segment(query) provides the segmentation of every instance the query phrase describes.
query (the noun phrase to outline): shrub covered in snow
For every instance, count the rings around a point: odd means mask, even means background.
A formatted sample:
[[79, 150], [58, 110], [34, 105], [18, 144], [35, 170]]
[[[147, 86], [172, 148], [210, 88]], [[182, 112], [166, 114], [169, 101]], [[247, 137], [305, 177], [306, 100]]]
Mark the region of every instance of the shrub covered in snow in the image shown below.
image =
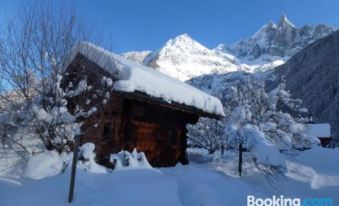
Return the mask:
[[[29, 159], [26, 167], [24, 176], [29, 177], [33, 179], [41, 179], [49, 176], [53, 176], [61, 173], [67, 169], [69, 169], [71, 164], [72, 160], [73, 153], [59, 153], [54, 150], [50, 151], [46, 151], [32, 155]], [[103, 166], [99, 165], [94, 161], [96, 156], [94, 152], [95, 146], [93, 143], [84, 143], [79, 149], [77, 167], [79, 169], [93, 173], [106, 173], [107, 169]]]
[[187, 137], [188, 135], [188, 143], [189, 147], [194, 147], [203, 148], [208, 150], [210, 154], [214, 153], [216, 150], [220, 149], [220, 146], [224, 144], [225, 140], [224, 125], [222, 121], [219, 121], [214, 119], [204, 118], [200, 118], [198, 122], [194, 125], [187, 125], [188, 132]]
[[[49, 176], [53, 176], [59, 174], [68, 169], [70, 169], [73, 153], [59, 153], [55, 151], [46, 151], [41, 153], [36, 154], [30, 157], [24, 175], [31, 178], [36, 179], [41, 179]], [[114, 170], [137, 169], [151, 169], [152, 167], [149, 163], [145, 156], [144, 152], [139, 152], [135, 149], [131, 153], [127, 151], [122, 151], [116, 154], [112, 154], [110, 158]], [[109, 169], [103, 166], [96, 163], [96, 156], [94, 152], [96, 146], [92, 143], [86, 143], [79, 147], [78, 159], [77, 164], [77, 169], [83, 170], [92, 173], [107, 173]]]
[[54, 151], [46, 151], [41, 153], [33, 155], [29, 160], [25, 171], [25, 176], [33, 179], [41, 179], [45, 177], [52, 176], [59, 174], [66, 169], [70, 159], [69, 160], [70, 155], [65, 153], [59, 154], [58, 152]]
[[285, 166], [285, 165], [284, 161], [275, 145], [270, 142], [265, 138], [265, 134], [263, 132], [259, 131], [258, 127], [253, 125], [248, 124], [246, 125], [240, 129], [240, 136], [247, 140], [246, 141], [245, 148], [249, 148], [251, 153], [254, 155], [255, 161], [261, 164], [264, 164], [276, 166]]
[[110, 157], [110, 162], [112, 163], [113, 167], [114, 170], [131, 169], [151, 169], [152, 167], [149, 163], [144, 153], [142, 152], [137, 152], [137, 150], [135, 148], [131, 153], [127, 151], [122, 151], [116, 154], [112, 154]]
[[107, 171], [107, 169], [103, 166], [99, 165], [95, 162], [95, 158], [96, 156], [94, 152], [95, 148], [95, 145], [92, 143], [85, 143], [80, 147], [79, 156], [79, 160], [77, 166], [78, 168], [94, 173], [106, 173]]

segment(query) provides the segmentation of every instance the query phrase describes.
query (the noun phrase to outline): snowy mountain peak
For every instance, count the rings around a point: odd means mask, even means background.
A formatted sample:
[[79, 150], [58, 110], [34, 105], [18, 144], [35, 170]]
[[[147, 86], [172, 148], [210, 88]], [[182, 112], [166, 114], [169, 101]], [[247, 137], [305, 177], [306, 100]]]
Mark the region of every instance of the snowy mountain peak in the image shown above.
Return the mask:
[[276, 24], [271, 20], [266, 24], [259, 29], [259, 30], [250, 38], [258, 40], [256, 42], [260, 44], [258, 45], [261, 45], [267, 41], [269, 41], [271, 37], [274, 33], [279, 33], [283, 35], [284, 36], [289, 36], [292, 34], [286, 34], [291, 32], [296, 29], [295, 25], [286, 18], [288, 17], [284, 14], [282, 14], [279, 21], [278, 25]]
[[184, 34], [179, 35], [176, 37], [169, 40], [168, 42], [170, 42], [174, 44], [181, 43], [186, 43], [195, 41], [186, 33], [182, 33]]
[[233, 60], [233, 56], [222, 53], [219, 53], [214, 50], [211, 50], [199, 43], [187, 34], [182, 34], [178, 36], [167, 41], [162, 48], [157, 51], [153, 52], [145, 58], [143, 63], [148, 66], [150, 66], [168, 75], [181, 80], [184, 81], [196, 76], [213, 73], [222, 73], [234, 71], [238, 69]]
[[282, 14], [280, 18], [278, 26], [281, 27], [285, 28], [290, 27], [296, 28], [295, 27], [295, 25], [291, 22], [290, 22], [285, 14]]
[[130, 51], [132, 52], [127, 52], [122, 54], [122, 56], [123, 56], [128, 59], [134, 62], [138, 63], [143, 64], [144, 60], [148, 55], [152, 53], [151, 51]]
[[233, 54], [240, 59], [250, 64], [254, 61], [257, 62], [272, 62], [272, 59], [280, 58], [285, 60], [286, 59], [317, 39], [324, 37], [336, 30], [333, 27], [325, 25], [306, 25], [301, 27], [297, 27], [289, 20], [285, 14], [282, 14], [278, 23], [278, 25], [271, 21], [259, 29], [255, 34], [248, 38], [242, 39], [224, 50]]
[[277, 26], [271, 19], [265, 26], [269, 28], [277, 28]]
[[196, 41], [186, 33], [185, 33], [178, 36], [167, 41], [164, 46], [160, 49], [159, 53], [166, 55], [170, 52], [176, 52], [178, 51], [187, 53], [187, 52], [191, 53], [202, 52], [206, 52], [208, 49]]

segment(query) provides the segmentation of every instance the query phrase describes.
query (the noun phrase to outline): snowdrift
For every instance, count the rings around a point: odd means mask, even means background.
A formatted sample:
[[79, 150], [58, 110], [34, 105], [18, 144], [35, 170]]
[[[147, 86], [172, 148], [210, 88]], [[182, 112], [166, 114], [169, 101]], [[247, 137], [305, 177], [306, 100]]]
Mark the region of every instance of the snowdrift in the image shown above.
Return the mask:
[[[178, 165], [172, 168], [164, 168], [157, 170], [148, 169], [126, 170], [118, 170], [105, 174], [97, 174], [78, 169], [75, 190], [75, 198], [72, 205], [79, 206], [99, 205], [103, 206], [120, 205], [178, 206], [201, 205], [215, 206], [228, 205], [246, 205], [247, 194], [265, 198], [275, 195], [279, 196], [304, 198], [309, 197], [325, 197], [333, 199], [334, 205], [339, 202], [339, 197], [337, 193], [339, 186], [339, 167], [337, 163], [339, 155], [339, 149], [314, 148], [300, 153], [297, 157], [285, 157], [287, 166], [286, 180], [275, 183], [276, 189], [266, 181], [265, 177], [249, 167], [245, 176], [240, 178], [237, 174], [237, 162], [232, 154], [226, 154], [223, 158], [224, 162], [212, 162], [201, 164], [193, 164], [185, 166]], [[0, 197], [2, 206], [47, 205], [54, 206], [67, 205], [67, 195], [70, 171], [64, 173], [39, 180], [35, 180], [24, 178], [16, 179], [0, 178]]]

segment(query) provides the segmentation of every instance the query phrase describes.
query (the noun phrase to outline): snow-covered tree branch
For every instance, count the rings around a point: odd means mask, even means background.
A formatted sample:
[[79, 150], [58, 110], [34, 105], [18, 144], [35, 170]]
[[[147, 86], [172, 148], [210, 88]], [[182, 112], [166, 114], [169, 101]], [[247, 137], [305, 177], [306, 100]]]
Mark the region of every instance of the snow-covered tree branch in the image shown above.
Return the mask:
[[[293, 99], [290, 93], [285, 88], [284, 81], [276, 88], [268, 93], [265, 89], [265, 85], [263, 80], [254, 75], [238, 72], [239, 73], [229, 74], [222, 78], [218, 79], [218, 87], [212, 88], [204, 78], [209, 78], [208, 76], [200, 78], [199, 81], [192, 80], [191, 83], [220, 98], [223, 104], [226, 116], [224, 122], [224, 133], [218, 142], [225, 142], [227, 148], [234, 150], [238, 150], [240, 143], [252, 156], [251, 160], [258, 168], [268, 176], [273, 176], [270, 172], [277, 173], [283, 173], [285, 166], [280, 153], [298, 149], [299, 150], [309, 148], [318, 143], [318, 139], [307, 135], [303, 123], [313, 120], [307, 110], [301, 106], [301, 101], [297, 99]], [[198, 125], [190, 127], [190, 131], [189, 135], [209, 137], [206, 133], [212, 132], [214, 130], [201, 132], [201, 128], [207, 130], [211, 120], [205, 120], [204, 122], [200, 121]], [[199, 143], [205, 144], [205, 138], [198, 138]], [[214, 84], [213, 76], [209, 84]], [[218, 136], [213, 136], [212, 140]]]
[[188, 145], [192, 147], [195, 147], [204, 148], [208, 150], [210, 154], [213, 154], [216, 150], [220, 149], [220, 146], [225, 143], [224, 142], [226, 138], [225, 139], [224, 132], [224, 126], [223, 122], [214, 119], [202, 118], [201, 118], [196, 125], [187, 125], [188, 133]]

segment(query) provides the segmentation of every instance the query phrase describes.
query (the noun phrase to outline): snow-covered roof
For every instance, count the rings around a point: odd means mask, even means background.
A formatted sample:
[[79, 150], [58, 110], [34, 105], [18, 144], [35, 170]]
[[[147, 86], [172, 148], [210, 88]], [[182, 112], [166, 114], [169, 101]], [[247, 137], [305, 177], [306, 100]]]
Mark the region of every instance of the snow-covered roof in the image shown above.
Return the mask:
[[331, 131], [330, 124], [328, 123], [321, 123], [317, 124], [307, 124], [305, 125], [307, 130], [307, 134], [316, 137], [331, 137]]
[[220, 116], [224, 116], [223, 107], [219, 99], [185, 83], [164, 74], [156, 70], [130, 61], [123, 57], [88, 42], [81, 42], [75, 49], [71, 61], [80, 53], [91, 61], [95, 63], [106, 71], [113, 75], [113, 77], [117, 79], [113, 85], [113, 89], [117, 91], [128, 92], [136, 92], [136, 91], [144, 93], [152, 97], [160, 98], [169, 103], [173, 102], [196, 108], [203, 111]]

